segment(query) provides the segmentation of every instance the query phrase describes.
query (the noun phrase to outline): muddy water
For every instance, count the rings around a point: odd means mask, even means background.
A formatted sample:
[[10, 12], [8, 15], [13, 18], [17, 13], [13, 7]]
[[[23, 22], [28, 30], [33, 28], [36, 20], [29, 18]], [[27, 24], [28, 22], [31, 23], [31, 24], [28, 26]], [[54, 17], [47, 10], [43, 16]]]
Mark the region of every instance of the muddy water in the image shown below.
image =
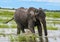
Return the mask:
[[[48, 36], [46, 37], [43, 35], [43, 38], [36, 38], [37, 39], [37, 42], [60, 42], [60, 30], [48, 30]], [[10, 42], [9, 36], [7, 35], [12, 34], [12, 35], [16, 35], [16, 29], [9, 28], [9, 29], [5, 28], [4, 29], [0, 29], [0, 42]], [[3, 34], [7, 34], [4, 36], [4, 35], [1, 35], [3, 33]], [[36, 30], [36, 34], [37, 34], [37, 30]], [[44, 33], [43, 34], [44, 34]]]

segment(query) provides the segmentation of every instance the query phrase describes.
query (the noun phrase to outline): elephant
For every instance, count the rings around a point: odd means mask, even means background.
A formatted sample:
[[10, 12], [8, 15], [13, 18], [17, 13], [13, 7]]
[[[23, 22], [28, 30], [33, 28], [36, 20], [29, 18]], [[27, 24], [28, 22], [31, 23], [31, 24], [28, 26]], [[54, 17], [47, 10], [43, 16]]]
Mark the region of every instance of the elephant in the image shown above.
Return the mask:
[[24, 29], [28, 29], [33, 33], [35, 33], [34, 27], [37, 26], [38, 30], [39, 37], [40, 36], [42, 36], [42, 25], [43, 23], [44, 33], [45, 31], [45, 36], [47, 36], [47, 33], [46, 22], [45, 18], [46, 16], [42, 8], [37, 9], [33, 7], [28, 8], [30, 9], [26, 9], [23, 7], [21, 7], [16, 10], [13, 18], [6, 22], [7, 23], [12, 20], [14, 19], [17, 25], [17, 34], [20, 34], [21, 29], [23, 33], [25, 33]]

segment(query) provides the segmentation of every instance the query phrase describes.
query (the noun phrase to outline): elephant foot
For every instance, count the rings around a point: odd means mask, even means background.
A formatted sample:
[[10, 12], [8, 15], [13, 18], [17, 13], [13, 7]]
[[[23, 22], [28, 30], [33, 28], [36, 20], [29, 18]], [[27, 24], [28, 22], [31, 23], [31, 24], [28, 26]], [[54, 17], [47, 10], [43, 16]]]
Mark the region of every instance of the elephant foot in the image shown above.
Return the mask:
[[47, 36], [47, 34], [44, 35]]
[[47, 33], [45, 33], [45, 36], [47, 36]]
[[22, 33], [25, 33], [25, 31], [22, 31]]
[[20, 31], [17, 31], [17, 35], [21, 34], [20, 33]]

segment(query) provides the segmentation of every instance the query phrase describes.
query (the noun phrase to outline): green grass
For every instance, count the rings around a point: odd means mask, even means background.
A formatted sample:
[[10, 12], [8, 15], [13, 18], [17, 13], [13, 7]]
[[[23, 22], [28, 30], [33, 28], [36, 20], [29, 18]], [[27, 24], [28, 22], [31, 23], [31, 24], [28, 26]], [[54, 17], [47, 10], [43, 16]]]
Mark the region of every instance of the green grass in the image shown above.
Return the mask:
[[0, 11], [0, 16], [5, 17], [12, 17], [14, 13], [15, 12], [3, 11], [1, 13]]
[[51, 26], [47, 26], [47, 30], [58, 30], [58, 28], [56, 27]]
[[46, 16], [48, 17], [59, 18], [60, 18], [60, 12], [46, 12]]
[[49, 23], [52, 24], [52, 23], [55, 24], [60, 24], [60, 21], [53, 21], [51, 22], [47, 22], [48, 25]]
[[5, 25], [0, 25], [0, 28], [9, 28], [9, 26]]
[[17, 27], [16, 24], [11, 24], [10, 26], [7, 24], [0, 24], [0, 28], [16, 28]]

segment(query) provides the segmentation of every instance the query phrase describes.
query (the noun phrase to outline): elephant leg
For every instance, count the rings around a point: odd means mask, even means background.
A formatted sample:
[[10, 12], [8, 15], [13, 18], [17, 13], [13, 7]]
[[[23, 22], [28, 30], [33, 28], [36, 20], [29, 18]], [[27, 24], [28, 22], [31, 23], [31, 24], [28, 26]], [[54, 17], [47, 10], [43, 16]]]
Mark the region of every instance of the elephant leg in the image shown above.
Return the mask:
[[24, 32], [25, 34], [24, 27], [21, 23], [17, 23], [17, 34], [21, 34], [20, 33], [21, 30], [23, 34]]
[[42, 36], [42, 27], [40, 22], [38, 21], [37, 27], [38, 29], [39, 36]]
[[20, 34], [20, 28], [21, 30], [20, 26], [17, 25], [17, 34]]
[[45, 18], [42, 18], [41, 21], [43, 25], [45, 36], [47, 36], [47, 33], [46, 22]]
[[21, 31], [22, 29], [22, 33], [25, 33], [24, 28], [22, 25]]
[[29, 30], [33, 33], [35, 33], [33, 21], [31, 20], [28, 21], [28, 26]]

